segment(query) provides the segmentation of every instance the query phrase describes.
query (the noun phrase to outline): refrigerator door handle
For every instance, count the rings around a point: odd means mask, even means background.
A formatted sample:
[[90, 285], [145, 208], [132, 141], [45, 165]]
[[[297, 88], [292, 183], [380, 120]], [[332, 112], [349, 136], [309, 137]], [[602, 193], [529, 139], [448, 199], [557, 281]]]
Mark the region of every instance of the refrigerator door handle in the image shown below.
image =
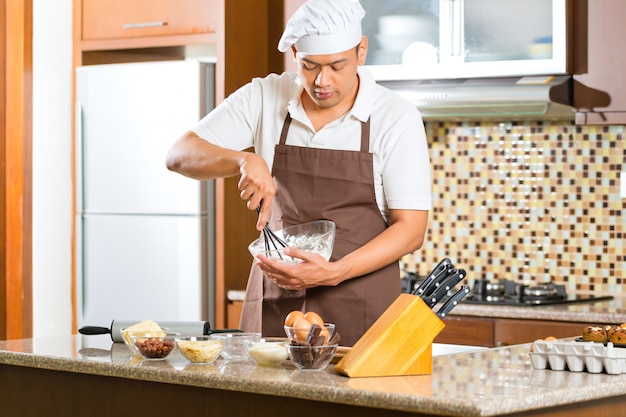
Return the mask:
[[77, 172], [76, 173], [76, 206], [78, 214], [84, 212], [84, 205], [83, 192], [84, 188], [83, 179], [84, 172], [83, 159], [84, 161], [83, 154], [84, 130], [84, 107], [82, 102], [76, 101], [75, 119], [76, 121], [75, 157], [76, 159], [75, 164]]
[[[75, 205], [75, 237], [76, 253], [81, 255], [84, 251], [84, 241], [83, 237], [84, 229], [83, 224], [84, 202], [84, 180], [83, 182], [84, 168], [83, 163], [84, 159], [83, 155], [84, 127], [84, 107], [83, 103], [77, 100], [75, 110], [75, 128], [76, 132], [75, 137], [75, 195], [76, 200]], [[85, 272], [82, 256], [76, 256], [75, 264], [76, 272], [76, 295], [80, 298], [78, 317], [81, 318], [87, 310]]]

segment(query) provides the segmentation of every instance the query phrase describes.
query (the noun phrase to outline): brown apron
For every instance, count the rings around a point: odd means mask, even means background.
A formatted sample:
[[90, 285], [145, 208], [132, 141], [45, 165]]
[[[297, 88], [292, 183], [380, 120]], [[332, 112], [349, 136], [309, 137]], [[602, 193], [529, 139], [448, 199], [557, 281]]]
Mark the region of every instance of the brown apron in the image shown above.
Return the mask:
[[[273, 171], [277, 190], [270, 217], [270, 226], [275, 230], [292, 225], [322, 219], [333, 220], [336, 224], [336, 237], [331, 261], [340, 259], [360, 247], [385, 230], [387, 225], [376, 203], [373, 173], [373, 156], [369, 151], [370, 132], [369, 121], [362, 123], [361, 151], [348, 151], [291, 146], [285, 144], [291, 119], [288, 113], [283, 126], [279, 143], [275, 148]], [[248, 282], [241, 321], [241, 328], [245, 331], [257, 331], [266, 336], [285, 336], [283, 326], [286, 315], [292, 310], [314, 311], [320, 314], [326, 322], [335, 323], [336, 329], [341, 335], [341, 345], [352, 346], [373, 323], [400, 294], [400, 277], [398, 261], [379, 270], [344, 282], [335, 287], [320, 287], [297, 291], [281, 289], [263, 275], [261, 270], [253, 265]]]

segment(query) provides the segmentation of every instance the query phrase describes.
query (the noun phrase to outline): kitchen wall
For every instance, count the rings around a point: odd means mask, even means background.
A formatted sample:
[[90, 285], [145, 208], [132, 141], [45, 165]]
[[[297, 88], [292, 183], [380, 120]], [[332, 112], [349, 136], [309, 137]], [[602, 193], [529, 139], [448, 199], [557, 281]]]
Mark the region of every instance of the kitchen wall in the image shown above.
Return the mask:
[[420, 275], [427, 274], [441, 258], [448, 256], [458, 266], [468, 270], [468, 279], [481, 278], [496, 279], [503, 278], [535, 282], [555, 281], [565, 283], [569, 292], [626, 294], [623, 285], [626, 270], [625, 221], [626, 200], [619, 196], [619, 172], [626, 169], [626, 147], [624, 143], [624, 126], [578, 126], [565, 122], [481, 123], [427, 123], [432, 165], [434, 207], [430, 215], [427, 241], [421, 249], [403, 258], [403, 267]]

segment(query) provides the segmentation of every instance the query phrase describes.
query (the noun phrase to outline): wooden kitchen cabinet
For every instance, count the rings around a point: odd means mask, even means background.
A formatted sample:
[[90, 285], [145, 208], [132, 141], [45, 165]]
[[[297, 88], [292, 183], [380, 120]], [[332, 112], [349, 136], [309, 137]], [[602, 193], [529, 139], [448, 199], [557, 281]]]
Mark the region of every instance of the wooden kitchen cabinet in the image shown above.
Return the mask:
[[575, 0], [577, 18], [575, 24], [574, 42], [576, 46], [576, 61], [583, 66], [574, 74], [573, 101], [576, 112], [575, 120], [577, 124], [626, 124], [626, 78], [623, 73], [626, 63], [626, 55], [623, 44], [626, 34], [626, 27], [623, 23], [623, 19], [626, 14], [626, 2], [606, 0]]
[[448, 316], [445, 321], [446, 326], [434, 341], [438, 343], [444, 343], [493, 347], [526, 343], [552, 336], [560, 338], [582, 335], [583, 328], [591, 323], [509, 319], [495, 318], [482, 318], [466, 316]]
[[495, 346], [505, 346], [529, 342], [539, 339], [543, 339], [549, 336], [560, 338], [576, 336], [582, 336], [583, 328], [590, 323], [561, 322], [555, 321], [521, 320], [506, 319], [500, 319], [495, 321]]
[[464, 317], [458, 316], [447, 316], [444, 322], [446, 326], [433, 341], [439, 343], [482, 346], [495, 346], [495, 336], [494, 332], [495, 324], [495, 319], [487, 318]]
[[152, 36], [164, 36], [206, 33], [214, 33], [218, 32], [220, 17], [218, 0], [179, 0], [175, 1], [167, 0], [82, 0], [82, 15], [81, 34], [82, 40], [95, 40]]

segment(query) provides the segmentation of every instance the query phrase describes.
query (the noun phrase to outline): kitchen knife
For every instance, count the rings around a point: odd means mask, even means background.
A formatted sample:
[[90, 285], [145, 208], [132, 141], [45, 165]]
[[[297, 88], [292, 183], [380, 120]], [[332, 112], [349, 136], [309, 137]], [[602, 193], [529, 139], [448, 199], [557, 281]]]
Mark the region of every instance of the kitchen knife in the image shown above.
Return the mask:
[[451, 265], [446, 267], [443, 271], [439, 273], [423, 291], [421, 298], [425, 300], [429, 300], [432, 295], [440, 286], [442, 282], [443, 282], [456, 272], [455, 267]]
[[426, 304], [431, 308], [432, 308], [453, 288], [461, 281], [465, 278], [466, 274], [465, 270], [461, 269], [452, 269], [446, 278], [440, 282], [437, 288], [428, 296], [425, 299]]
[[443, 258], [437, 265], [427, 276], [420, 284], [412, 293], [414, 295], [423, 296], [427, 288], [438, 278], [443, 278], [443, 275], [448, 269], [452, 267], [452, 263], [449, 258]]
[[469, 285], [462, 285], [460, 289], [443, 304], [437, 312], [436, 315], [441, 319], [445, 318], [450, 312], [453, 308], [457, 306], [462, 299], [471, 291]]

